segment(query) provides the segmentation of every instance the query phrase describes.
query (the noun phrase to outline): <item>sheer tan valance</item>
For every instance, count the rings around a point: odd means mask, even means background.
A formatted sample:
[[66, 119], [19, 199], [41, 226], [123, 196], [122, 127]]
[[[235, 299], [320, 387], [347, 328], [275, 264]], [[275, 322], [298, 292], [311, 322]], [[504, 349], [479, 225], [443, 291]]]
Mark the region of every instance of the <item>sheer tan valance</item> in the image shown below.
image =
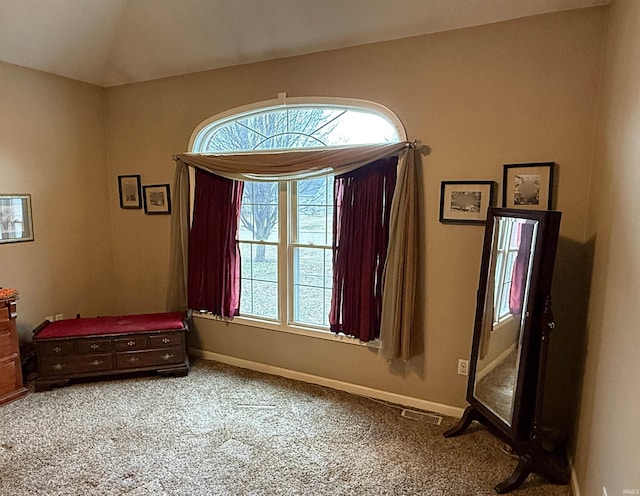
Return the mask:
[[350, 171], [379, 159], [395, 155], [407, 150], [412, 144], [405, 142], [378, 145], [353, 146], [342, 148], [303, 150], [305, 149], [287, 151], [226, 154], [212, 154], [184, 153], [175, 156], [176, 161], [181, 161], [187, 165], [206, 170], [230, 179], [249, 181], [284, 181], [306, 179], [332, 174], [340, 174]]
[[226, 155], [183, 153], [175, 156], [176, 166], [171, 227], [171, 254], [167, 304], [168, 310], [186, 310], [187, 294], [186, 288], [189, 221], [189, 167], [195, 167], [230, 179], [246, 181], [281, 181], [305, 179], [331, 174], [341, 174], [366, 165], [376, 160], [392, 156], [398, 156], [398, 174], [391, 209], [389, 245], [385, 270], [381, 333], [383, 354], [388, 358], [401, 358], [406, 360], [411, 357], [411, 331], [417, 269], [417, 184], [416, 165], [420, 152], [415, 146], [407, 142], [314, 150], [301, 150], [281, 152], [243, 153]]

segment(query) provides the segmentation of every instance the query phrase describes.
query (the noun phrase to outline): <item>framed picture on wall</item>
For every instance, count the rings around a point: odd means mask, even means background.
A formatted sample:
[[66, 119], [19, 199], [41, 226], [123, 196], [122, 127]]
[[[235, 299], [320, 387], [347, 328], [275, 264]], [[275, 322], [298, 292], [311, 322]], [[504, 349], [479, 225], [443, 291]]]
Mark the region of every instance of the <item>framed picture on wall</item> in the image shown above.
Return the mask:
[[170, 189], [169, 184], [164, 184], [160, 185], [143, 185], [144, 207], [145, 214], [170, 214], [171, 212]]
[[484, 224], [486, 220], [487, 211], [489, 207], [494, 205], [494, 196], [495, 182], [491, 181], [443, 181], [441, 184], [440, 215], [439, 219], [441, 223], [460, 224]]
[[504, 208], [514, 208], [544, 210], [552, 210], [552, 199], [554, 166], [554, 162], [544, 162], [542, 163], [512, 164], [504, 164], [503, 183], [503, 196], [502, 203]]
[[123, 209], [142, 209], [141, 188], [141, 184], [140, 175], [118, 175], [119, 194], [120, 206]]
[[28, 194], [17, 194], [15, 195], [0, 195], [0, 243], [5, 243], [29, 241], [34, 241], [31, 204], [31, 196]]

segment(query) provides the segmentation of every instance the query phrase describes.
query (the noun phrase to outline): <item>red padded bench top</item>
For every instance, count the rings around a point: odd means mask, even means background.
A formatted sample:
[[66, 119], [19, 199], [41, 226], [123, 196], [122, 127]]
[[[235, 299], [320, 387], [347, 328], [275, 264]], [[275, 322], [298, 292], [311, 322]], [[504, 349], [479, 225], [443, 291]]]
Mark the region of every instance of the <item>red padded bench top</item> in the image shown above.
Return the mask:
[[135, 315], [69, 319], [52, 322], [35, 335], [33, 339], [42, 339], [87, 336], [93, 335], [134, 333], [142, 331], [167, 330], [183, 329], [184, 312], [170, 312], [168, 313], [160, 313]]

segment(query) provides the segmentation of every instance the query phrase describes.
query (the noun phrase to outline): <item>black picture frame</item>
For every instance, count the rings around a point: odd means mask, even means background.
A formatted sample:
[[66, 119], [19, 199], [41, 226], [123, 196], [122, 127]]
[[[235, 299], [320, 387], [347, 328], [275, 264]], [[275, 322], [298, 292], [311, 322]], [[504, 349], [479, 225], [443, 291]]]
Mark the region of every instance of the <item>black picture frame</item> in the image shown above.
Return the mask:
[[468, 224], [485, 225], [487, 212], [489, 207], [494, 206], [495, 200], [495, 189], [496, 183], [493, 181], [441, 181], [441, 187], [439, 217], [440, 223], [453, 224]]
[[553, 189], [555, 166], [555, 162], [538, 162], [534, 163], [508, 164], [503, 165], [502, 208], [513, 208], [533, 210], [551, 210], [553, 202]]
[[31, 194], [2, 194], [0, 197], [0, 244], [31, 241], [34, 241], [33, 221], [32, 217]]
[[171, 214], [170, 184], [158, 184], [156, 185], [143, 185], [144, 211], [146, 215], [162, 215]]
[[119, 196], [120, 208], [123, 209], [142, 209], [141, 175], [118, 175]]

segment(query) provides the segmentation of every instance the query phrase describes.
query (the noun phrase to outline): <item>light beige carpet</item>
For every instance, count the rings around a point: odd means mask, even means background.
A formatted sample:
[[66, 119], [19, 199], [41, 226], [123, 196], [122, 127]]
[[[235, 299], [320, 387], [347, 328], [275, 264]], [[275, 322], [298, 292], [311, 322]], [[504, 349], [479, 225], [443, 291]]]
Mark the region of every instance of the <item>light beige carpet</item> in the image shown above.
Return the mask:
[[[511, 474], [518, 461], [503, 451], [504, 445], [481, 426], [472, 426], [466, 435], [448, 440], [441, 434], [457, 420], [447, 417], [439, 427], [422, 418], [415, 420], [403, 417], [398, 408], [330, 389], [200, 360], [195, 362], [188, 377], [167, 379], [154, 376], [80, 384], [44, 393], [34, 393], [0, 408], [0, 496], [41, 495], [128, 495], [132, 496], [195, 495], [462, 495], [494, 495], [493, 485]], [[514, 495], [569, 496], [569, 486], [553, 486], [532, 475]]]

